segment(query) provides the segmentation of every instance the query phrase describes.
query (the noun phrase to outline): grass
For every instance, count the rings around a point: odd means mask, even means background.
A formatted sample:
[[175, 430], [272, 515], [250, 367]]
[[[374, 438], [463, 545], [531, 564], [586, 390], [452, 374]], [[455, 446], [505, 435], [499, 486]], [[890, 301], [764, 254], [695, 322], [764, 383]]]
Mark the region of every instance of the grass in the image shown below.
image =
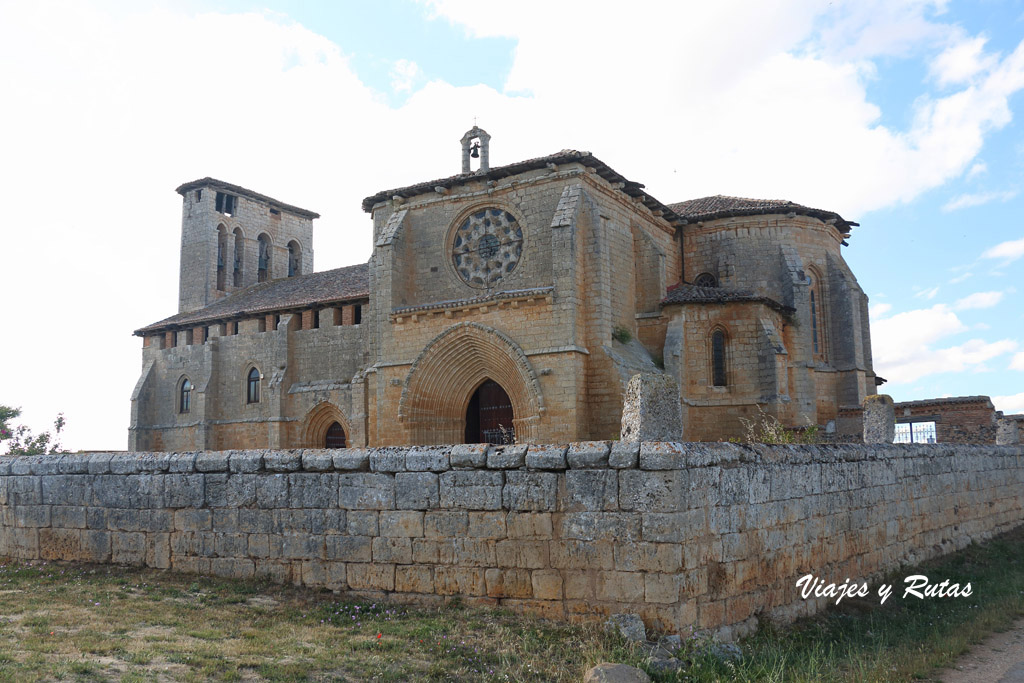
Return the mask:
[[[595, 625], [566, 625], [454, 604], [433, 609], [341, 600], [329, 593], [251, 582], [198, 578], [151, 570], [73, 564], [0, 562], [0, 681], [55, 680], [82, 681], [328, 680], [349, 681], [579, 681], [587, 667], [604, 660], [643, 666], [643, 654]], [[1024, 528], [936, 563], [891, 577], [896, 590], [884, 606], [873, 595], [784, 630], [765, 629], [742, 644], [742, 659], [728, 664], [706, 653], [695, 638], [679, 654], [690, 663], [684, 673], [652, 676], [655, 681], [900, 681], [926, 677], [934, 667], [946, 665], [987, 632], [1003, 629], [1024, 612]], [[915, 573], [962, 583], [970, 581], [975, 591], [970, 598], [901, 600], [903, 577]]]

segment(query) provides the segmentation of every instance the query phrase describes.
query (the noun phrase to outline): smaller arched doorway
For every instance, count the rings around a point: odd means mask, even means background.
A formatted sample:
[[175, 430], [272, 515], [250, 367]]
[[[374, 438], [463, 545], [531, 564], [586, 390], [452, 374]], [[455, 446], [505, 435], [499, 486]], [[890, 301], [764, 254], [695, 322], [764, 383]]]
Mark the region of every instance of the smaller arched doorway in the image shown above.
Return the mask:
[[515, 442], [515, 432], [513, 424], [514, 414], [510, 397], [501, 385], [489, 379], [481, 384], [472, 395], [467, 408], [466, 417], [465, 443], [476, 443], [509, 444]]
[[346, 447], [346, 436], [343, 428], [336, 420], [327, 429], [325, 437], [325, 448], [329, 449]]

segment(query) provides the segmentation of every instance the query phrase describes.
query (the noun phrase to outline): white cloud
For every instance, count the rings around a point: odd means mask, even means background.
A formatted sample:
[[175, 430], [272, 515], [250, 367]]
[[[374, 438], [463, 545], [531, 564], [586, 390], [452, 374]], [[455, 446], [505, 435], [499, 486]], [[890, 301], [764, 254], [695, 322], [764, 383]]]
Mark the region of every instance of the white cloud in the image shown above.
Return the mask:
[[1024, 351], [1019, 353], [1015, 354], [1010, 363], [1009, 368], [1015, 370], [1020, 370], [1024, 371]]
[[1006, 263], [1016, 260], [1024, 256], [1024, 238], [1020, 239], [1003, 242], [983, 252], [982, 257], [990, 259], [1001, 259]]
[[949, 282], [949, 284], [958, 284], [968, 279], [974, 275], [969, 272], [963, 274], [953, 278]]
[[933, 62], [930, 69], [932, 76], [938, 80], [939, 84], [945, 86], [970, 82], [979, 74], [990, 70], [996, 63], [997, 59], [995, 55], [984, 54], [984, 47], [987, 40], [982, 36], [975, 37], [963, 37], [940, 54]]
[[869, 306], [869, 315], [872, 320], [875, 320], [884, 316], [892, 309], [892, 305], [887, 303], [877, 303]]
[[1018, 393], [1018, 394], [1002, 396], [993, 396], [992, 400], [996, 409], [1001, 411], [1006, 415], [1017, 414], [1024, 413], [1024, 393]]
[[872, 340], [874, 367], [879, 374], [894, 382], [911, 382], [928, 375], [946, 372], [961, 372], [967, 370], [985, 370], [984, 362], [1018, 349], [1018, 344], [1011, 339], [989, 342], [979, 339], [973, 339], [958, 345], [935, 349], [935, 342], [968, 329], [946, 304], [938, 304], [927, 309], [919, 309], [897, 314], [888, 318], [872, 321]]
[[929, 300], [931, 300], [935, 298], [940, 290], [940, 286], [936, 286], [931, 288], [918, 291], [913, 295], [916, 298], [923, 298]]
[[972, 180], [977, 177], [986, 173], [987, 171], [987, 163], [980, 161], [973, 164], [968, 171], [966, 175], [966, 180]]
[[400, 59], [395, 61], [389, 73], [391, 80], [391, 87], [396, 92], [407, 92], [411, 91], [413, 87], [423, 76], [422, 70], [416, 62], [404, 59]]
[[998, 304], [1005, 293], [998, 291], [991, 291], [989, 292], [980, 292], [969, 295], [956, 301], [954, 305], [955, 310], [965, 310], [990, 308]]
[[946, 203], [941, 209], [945, 212], [949, 212], [965, 208], [983, 205], [997, 200], [1003, 202], [1008, 201], [1017, 195], [1018, 191], [1004, 191], [1002, 192], [986, 192], [966, 194], [959, 195]]

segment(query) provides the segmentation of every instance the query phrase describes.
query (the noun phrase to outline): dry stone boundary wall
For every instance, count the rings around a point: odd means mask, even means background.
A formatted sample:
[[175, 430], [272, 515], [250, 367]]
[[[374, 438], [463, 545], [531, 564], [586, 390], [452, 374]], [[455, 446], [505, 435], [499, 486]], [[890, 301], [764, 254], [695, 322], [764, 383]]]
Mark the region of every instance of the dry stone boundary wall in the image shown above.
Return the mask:
[[746, 634], [761, 616], [784, 622], [819, 609], [825, 601], [803, 601], [795, 589], [795, 579], [809, 572], [828, 581], [861, 578], [950, 551], [1019, 525], [1024, 517], [1024, 448], [1017, 446], [909, 445], [749, 446], [732, 444], [587, 442], [560, 446], [445, 446], [371, 449], [100, 454], [0, 458], [0, 556], [34, 560], [74, 560], [121, 563], [232, 577], [261, 577], [336, 590], [360, 597], [432, 604], [460, 596], [468, 603], [491, 604], [572, 620], [632, 611], [658, 630], [715, 629], [725, 638]]

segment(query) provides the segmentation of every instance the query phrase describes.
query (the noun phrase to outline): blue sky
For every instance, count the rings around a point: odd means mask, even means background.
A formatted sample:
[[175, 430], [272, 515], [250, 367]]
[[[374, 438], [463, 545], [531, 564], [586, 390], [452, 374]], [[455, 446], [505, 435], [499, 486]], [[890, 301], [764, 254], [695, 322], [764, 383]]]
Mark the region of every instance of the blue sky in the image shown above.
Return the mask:
[[0, 403], [24, 406], [27, 423], [45, 429], [59, 410], [68, 417], [67, 446], [94, 449], [125, 447], [130, 395], [140, 367], [140, 341], [130, 331], [176, 312], [181, 199], [172, 190], [184, 181], [211, 175], [319, 212], [314, 245], [317, 270], [365, 260], [370, 254], [370, 221], [358, 206], [362, 196], [459, 171], [459, 140], [475, 119], [492, 135], [492, 165], [572, 148], [589, 150], [666, 203], [712, 194], [791, 199], [860, 221], [844, 254], [871, 300], [875, 368], [890, 381], [882, 388], [897, 400], [987, 393], [1006, 412], [1024, 412], [1024, 194], [1024, 45], [1024, 1], [895, 0], [668, 3], [406, 1], [355, 2], [127, 1], [0, 3], [0, 77], [6, 96], [0, 119], [7, 136], [0, 172], [5, 201], [5, 250], [0, 282], [8, 306], [0, 347], [7, 364], [0, 386]]

